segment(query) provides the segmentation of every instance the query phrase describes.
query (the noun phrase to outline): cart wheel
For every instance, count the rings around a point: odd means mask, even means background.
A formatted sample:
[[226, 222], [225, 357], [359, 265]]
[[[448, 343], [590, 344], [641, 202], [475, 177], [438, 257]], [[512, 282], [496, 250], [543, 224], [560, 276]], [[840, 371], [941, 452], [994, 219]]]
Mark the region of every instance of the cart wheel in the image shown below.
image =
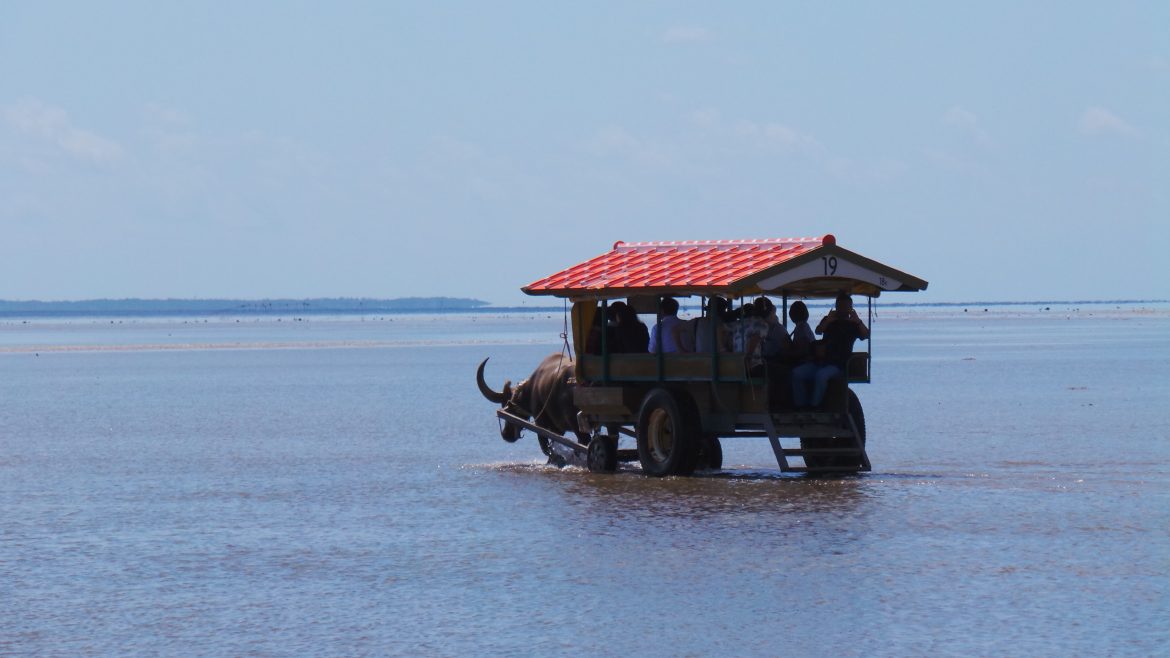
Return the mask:
[[[859, 471], [863, 466], [860, 457], [850, 456], [819, 455], [805, 457], [806, 467], [811, 471], [826, 469], [832, 469], [840, 471]], [[866, 442], [866, 434], [864, 414], [861, 404], [854, 391], [847, 389], [847, 410], [856, 425], [863, 449]], [[851, 439], [843, 438], [801, 438], [801, 449], [830, 448], [851, 448], [856, 446]]]
[[617, 467], [617, 437], [599, 435], [592, 438], [588, 446], [587, 464], [590, 471], [596, 473], [606, 473], [615, 471]]
[[691, 414], [687, 413], [686, 402], [681, 402], [670, 392], [664, 389], [654, 389], [644, 399], [639, 415], [636, 432], [639, 459], [645, 474], [658, 477], [669, 475], [690, 475], [694, 470], [697, 451], [695, 445], [697, 438], [694, 424], [689, 422]]
[[701, 449], [697, 459], [696, 467], [714, 470], [719, 470], [722, 468], [723, 458], [721, 443], [718, 437], [711, 435], [705, 435], [701, 443]]

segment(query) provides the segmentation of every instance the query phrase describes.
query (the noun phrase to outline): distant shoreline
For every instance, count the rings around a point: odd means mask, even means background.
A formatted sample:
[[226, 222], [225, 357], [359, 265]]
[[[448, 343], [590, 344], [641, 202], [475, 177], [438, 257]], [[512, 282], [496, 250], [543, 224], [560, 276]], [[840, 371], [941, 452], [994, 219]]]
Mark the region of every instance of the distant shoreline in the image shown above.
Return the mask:
[[[146, 300], [142, 299], [58, 301], [14, 301], [0, 300], [0, 318], [157, 317], [258, 316], [351, 316], [441, 314], [491, 314], [563, 311], [564, 305], [496, 306], [478, 299], [441, 297], [423, 298], [374, 299], [326, 298], [269, 300], [191, 299]], [[1053, 306], [1128, 306], [1159, 304], [1170, 304], [1170, 300], [1160, 299], [1136, 300], [1041, 300], [1019, 301], [913, 302], [878, 302], [879, 308], [945, 308], [1038, 307], [1042, 309]], [[697, 309], [699, 304], [684, 304], [683, 309]], [[813, 305], [830, 304], [831, 300], [819, 300]]]
[[435, 297], [411, 297], [391, 299], [351, 298], [266, 299], [254, 300], [222, 299], [103, 299], [68, 301], [18, 301], [0, 300], [0, 317], [105, 317], [243, 315], [351, 315], [404, 313], [469, 312], [488, 306], [488, 302], [469, 298]]

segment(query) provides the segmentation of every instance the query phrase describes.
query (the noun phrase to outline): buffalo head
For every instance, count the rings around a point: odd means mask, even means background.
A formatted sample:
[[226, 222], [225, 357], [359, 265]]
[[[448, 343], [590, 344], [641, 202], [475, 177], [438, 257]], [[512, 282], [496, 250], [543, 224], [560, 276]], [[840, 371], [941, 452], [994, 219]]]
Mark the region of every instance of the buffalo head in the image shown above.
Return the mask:
[[[508, 413], [528, 419], [532, 416], [526, 409], [524, 402], [529, 388], [527, 380], [523, 381], [513, 390], [511, 382], [506, 379], [502, 392], [496, 392], [488, 386], [484, 379], [484, 371], [488, 358], [484, 358], [477, 370], [477, 385], [482, 395], [491, 402], [498, 404]], [[505, 421], [501, 429], [501, 436], [505, 441], [514, 442], [520, 438], [522, 428], [512, 423]]]

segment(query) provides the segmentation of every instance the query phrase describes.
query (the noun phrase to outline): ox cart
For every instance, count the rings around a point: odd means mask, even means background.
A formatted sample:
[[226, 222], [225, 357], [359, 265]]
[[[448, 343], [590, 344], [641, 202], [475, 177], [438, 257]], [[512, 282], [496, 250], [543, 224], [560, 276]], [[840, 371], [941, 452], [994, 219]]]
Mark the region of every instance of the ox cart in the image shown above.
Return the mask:
[[760, 362], [744, 352], [726, 351], [714, 337], [690, 342], [690, 352], [665, 350], [661, 315], [648, 350], [615, 352], [605, 321], [619, 300], [639, 314], [657, 313], [665, 299], [700, 299], [702, 314], [691, 323], [712, 322], [722, 303], [762, 296], [778, 298], [777, 316], [788, 331], [789, 301], [859, 295], [866, 297], [868, 312], [862, 335], [867, 338], [876, 298], [885, 291], [924, 291], [928, 282], [838, 246], [832, 234], [820, 238], [714, 241], [616, 243], [611, 251], [523, 287], [525, 294], [554, 296], [571, 302], [571, 337], [574, 356], [550, 355], [531, 378], [497, 393], [484, 382], [484, 359], [476, 375], [483, 395], [502, 405], [497, 414], [505, 440], [516, 441], [522, 429], [535, 433], [544, 452], [552, 457], [554, 443], [574, 452], [595, 472], [613, 472], [620, 461], [639, 461], [645, 475], [690, 475], [696, 468], [721, 469], [723, 440], [742, 437], [767, 437], [782, 472], [851, 473], [870, 470], [863, 408], [851, 385], [871, 382], [871, 340], [865, 342], [865, 350], [850, 353], [842, 375], [830, 378], [822, 401], [815, 407], [795, 407], [787, 391], [793, 387], [791, 364]]

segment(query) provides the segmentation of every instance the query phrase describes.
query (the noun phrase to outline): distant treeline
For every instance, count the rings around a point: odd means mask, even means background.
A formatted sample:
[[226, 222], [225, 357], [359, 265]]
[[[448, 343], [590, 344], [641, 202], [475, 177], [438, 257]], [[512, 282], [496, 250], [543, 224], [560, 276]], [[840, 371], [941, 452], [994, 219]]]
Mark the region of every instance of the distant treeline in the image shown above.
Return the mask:
[[89, 315], [157, 315], [280, 314], [296, 313], [301, 314], [353, 314], [387, 312], [436, 312], [473, 310], [489, 305], [485, 301], [469, 298], [435, 297], [411, 297], [394, 299], [340, 298], [239, 300], [227, 299], [106, 299], [71, 301], [12, 301], [0, 300], [0, 315], [57, 315], [66, 316]]

